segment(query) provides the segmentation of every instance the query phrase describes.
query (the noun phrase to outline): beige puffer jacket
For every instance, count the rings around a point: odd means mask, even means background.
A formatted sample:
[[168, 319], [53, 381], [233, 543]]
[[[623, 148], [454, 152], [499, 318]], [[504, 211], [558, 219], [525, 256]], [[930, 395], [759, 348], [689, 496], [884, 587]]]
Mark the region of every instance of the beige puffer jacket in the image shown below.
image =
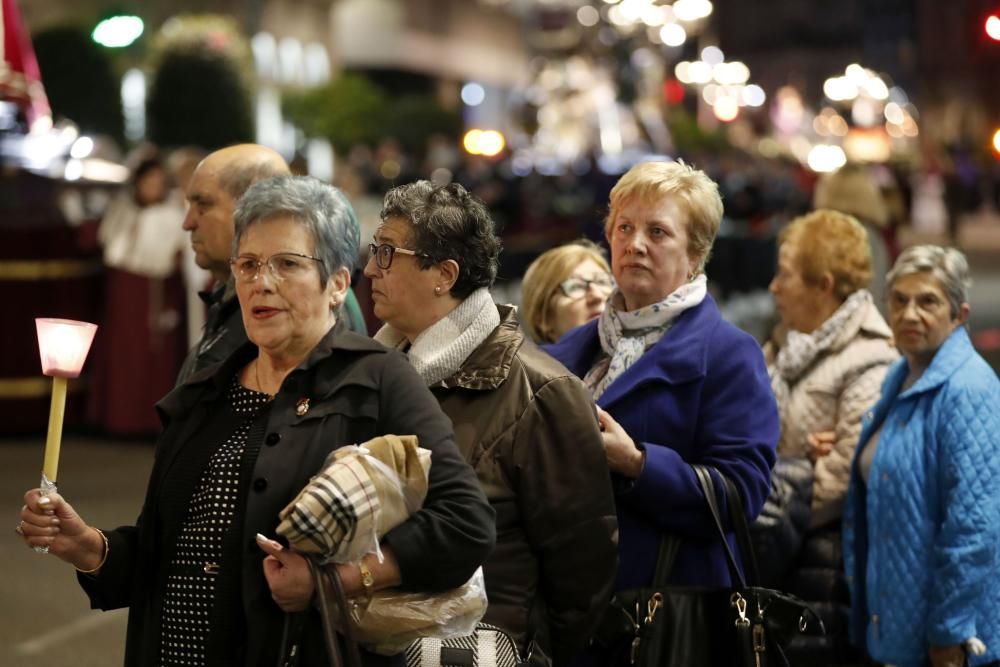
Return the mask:
[[[796, 378], [786, 378], [790, 385], [787, 400], [778, 404], [782, 429], [777, 454], [786, 457], [808, 457], [807, 436], [812, 432], [835, 431], [836, 441], [830, 454], [818, 460], [814, 468], [815, 477], [810, 526], [817, 527], [840, 517], [848, 484], [850, 465], [861, 429], [862, 416], [878, 399], [882, 381], [889, 365], [899, 357], [891, 341], [891, 329], [871, 301], [851, 317], [833, 344], [817, 354], [817, 358]], [[765, 352], [772, 378], [777, 350], [773, 343], [767, 343]]]

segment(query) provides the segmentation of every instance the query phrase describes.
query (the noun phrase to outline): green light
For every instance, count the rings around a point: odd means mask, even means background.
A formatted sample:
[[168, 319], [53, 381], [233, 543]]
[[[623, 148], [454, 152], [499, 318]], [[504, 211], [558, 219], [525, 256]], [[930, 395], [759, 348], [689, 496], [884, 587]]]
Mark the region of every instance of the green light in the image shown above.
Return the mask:
[[128, 15], [119, 15], [102, 20], [95, 28], [92, 33], [92, 39], [100, 45], [111, 48], [119, 48], [129, 46], [143, 33], [144, 27], [142, 19], [136, 16]]

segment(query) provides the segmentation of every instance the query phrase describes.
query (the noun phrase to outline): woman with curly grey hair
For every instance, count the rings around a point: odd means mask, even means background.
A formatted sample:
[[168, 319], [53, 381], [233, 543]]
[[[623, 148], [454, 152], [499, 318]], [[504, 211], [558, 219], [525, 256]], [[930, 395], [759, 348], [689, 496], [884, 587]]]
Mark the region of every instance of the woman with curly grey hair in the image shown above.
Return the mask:
[[364, 274], [371, 279], [375, 314], [387, 324], [374, 337], [388, 346], [404, 351], [455, 426], [459, 449], [473, 466], [496, 515], [498, 544], [483, 568], [489, 604], [484, 621], [507, 631], [531, 665], [562, 664], [583, 648], [610, 595], [616, 562], [614, 503], [594, 407], [583, 384], [524, 337], [512, 307], [495, 305], [489, 292], [497, 273], [500, 243], [486, 205], [457, 184], [438, 186], [419, 180], [388, 191]]
[[889, 368], [878, 403], [866, 415], [851, 470], [844, 519], [845, 566], [852, 599], [850, 632], [853, 641], [876, 661], [907, 667], [956, 667], [1000, 664], [1000, 570], [997, 566], [1000, 543], [1000, 386], [996, 373], [973, 348], [967, 332], [969, 271], [965, 257], [956, 249], [925, 245], [906, 249], [887, 276], [889, 323], [902, 358]]

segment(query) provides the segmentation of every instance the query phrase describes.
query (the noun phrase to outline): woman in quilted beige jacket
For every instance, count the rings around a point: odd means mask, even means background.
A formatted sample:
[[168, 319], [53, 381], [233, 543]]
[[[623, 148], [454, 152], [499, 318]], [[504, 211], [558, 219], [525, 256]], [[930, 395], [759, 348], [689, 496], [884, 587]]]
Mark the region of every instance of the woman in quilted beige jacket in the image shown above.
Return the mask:
[[869, 244], [864, 230], [854, 218], [829, 210], [819, 210], [793, 221], [779, 236], [779, 270], [770, 285], [785, 333], [780, 347], [774, 340], [766, 346], [768, 366], [779, 407], [782, 428], [778, 449], [779, 457], [808, 457], [815, 462], [811, 526], [820, 526], [840, 517], [848, 480], [850, 463], [861, 428], [861, 416], [876, 402], [886, 369], [898, 356], [891, 342], [891, 331], [866, 288], [872, 277]]
[[780, 457], [807, 458], [815, 462], [812, 507], [808, 534], [785, 586], [807, 600], [816, 601], [830, 634], [811, 649], [824, 653], [824, 660], [835, 665], [846, 643], [841, 641], [846, 599], [841, 592], [840, 520], [849, 479], [850, 465], [862, 425], [862, 416], [878, 399], [881, 383], [890, 364], [898, 357], [891, 340], [891, 330], [879, 312], [867, 287], [872, 278], [871, 254], [866, 230], [853, 217], [823, 208], [793, 221], [779, 236], [779, 268], [770, 288], [781, 317], [781, 334], [765, 346], [771, 382], [778, 404], [781, 426], [778, 453]]

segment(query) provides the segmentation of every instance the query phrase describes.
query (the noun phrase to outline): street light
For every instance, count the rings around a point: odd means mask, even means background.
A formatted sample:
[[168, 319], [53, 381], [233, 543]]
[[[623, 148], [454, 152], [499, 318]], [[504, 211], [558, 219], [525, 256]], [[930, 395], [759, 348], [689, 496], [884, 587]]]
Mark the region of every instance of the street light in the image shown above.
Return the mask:
[[997, 13], [993, 13], [986, 18], [984, 26], [986, 34], [994, 41], [1000, 41], [1000, 17]]
[[99, 22], [92, 32], [92, 38], [96, 43], [109, 48], [122, 48], [130, 45], [142, 35], [145, 25], [140, 17], [132, 15], [115, 15], [107, 18]]

